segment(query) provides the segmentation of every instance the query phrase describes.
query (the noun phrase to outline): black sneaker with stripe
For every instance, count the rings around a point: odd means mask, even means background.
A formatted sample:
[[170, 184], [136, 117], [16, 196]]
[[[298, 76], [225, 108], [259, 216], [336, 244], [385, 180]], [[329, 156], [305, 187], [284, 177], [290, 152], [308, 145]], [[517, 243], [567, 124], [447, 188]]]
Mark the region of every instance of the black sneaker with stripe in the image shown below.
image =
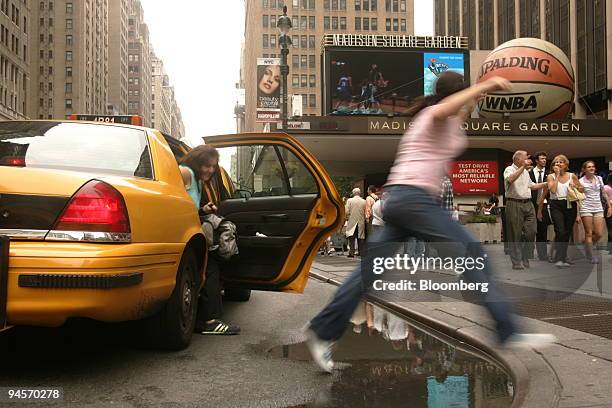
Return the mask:
[[217, 319], [210, 323], [205, 323], [199, 324], [196, 328], [196, 332], [205, 335], [236, 335], [240, 333], [240, 327], [237, 325], [227, 323]]

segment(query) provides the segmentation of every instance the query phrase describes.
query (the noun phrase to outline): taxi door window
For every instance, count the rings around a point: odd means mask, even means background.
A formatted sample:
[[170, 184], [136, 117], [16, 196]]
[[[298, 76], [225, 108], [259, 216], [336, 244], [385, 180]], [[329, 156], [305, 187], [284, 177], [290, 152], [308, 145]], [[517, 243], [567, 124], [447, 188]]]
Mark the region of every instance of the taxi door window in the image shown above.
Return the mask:
[[244, 146], [223, 148], [218, 149], [220, 156], [220, 164], [224, 164], [236, 188], [235, 197], [263, 197], [284, 196], [304, 194], [318, 194], [318, 189], [315, 179], [302, 162], [290, 151], [281, 146], [263, 145]]

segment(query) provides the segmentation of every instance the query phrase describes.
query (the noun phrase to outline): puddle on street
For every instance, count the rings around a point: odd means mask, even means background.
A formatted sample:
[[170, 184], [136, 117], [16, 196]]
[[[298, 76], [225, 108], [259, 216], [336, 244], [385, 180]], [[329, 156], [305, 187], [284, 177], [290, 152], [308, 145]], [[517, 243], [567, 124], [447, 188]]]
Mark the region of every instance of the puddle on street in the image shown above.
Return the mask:
[[[299, 407], [401, 407], [457, 408], [480, 407], [501, 408], [511, 406], [513, 395], [512, 379], [502, 367], [462, 345], [451, 343], [415, 327], [403, 319], [379, 307], [369, 304], [362, 304], [353, 317], [351, 326], [337, 344], [334, 355], [338, 368], [331, 376], [329, 386], [318, 393], [314, 400]], [[271, 356], [301, 361], [312, 361], [305, 343], [276, 346], [268, 352]]]

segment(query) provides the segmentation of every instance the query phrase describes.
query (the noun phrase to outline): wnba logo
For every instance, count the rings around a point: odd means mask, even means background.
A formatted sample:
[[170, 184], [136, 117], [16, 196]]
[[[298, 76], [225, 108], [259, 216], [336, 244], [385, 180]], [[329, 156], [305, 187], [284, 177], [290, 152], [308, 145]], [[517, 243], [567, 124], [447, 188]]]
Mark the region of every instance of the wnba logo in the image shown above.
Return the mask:
[[514, 118], [521, 119], [565, 119], [571, 111], [574, 94], [574, 73], [570, 62], [566, 55], [556, 46], [543, 40], [534, 38], [519, 38], [502, 44], [490, 53], [483, 63], [479, 72], [478, 82], [486, 80], [494, 76], [504, 77], [512, 83], [512, 89], [507, 92], [497, 92], [489, 94], [479, 103], [479, 114], [485, 118], [500, 118], [507, 114]]

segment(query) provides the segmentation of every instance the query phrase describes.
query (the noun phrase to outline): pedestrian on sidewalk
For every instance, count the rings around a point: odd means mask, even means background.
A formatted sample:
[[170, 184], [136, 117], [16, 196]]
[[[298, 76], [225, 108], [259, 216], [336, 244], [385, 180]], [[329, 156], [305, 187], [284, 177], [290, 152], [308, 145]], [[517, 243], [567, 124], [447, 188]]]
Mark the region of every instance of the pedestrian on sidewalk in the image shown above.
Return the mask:
[[467, 267], [463, 277], [472, 282], [488, 283], [487, 293], [478, 292], [496, 323], [498, 339], [502, 344], [522, 345], [551, 340], [550, 336], [518, 335], [510, 304], [506, 302], [504, 296], [490, 281], [491, 267], [480, 242], [473, 238], [465, 228], [453, 220], [448, 212], [441, 209], [438, 201], [440, 193], [440, 180], [447, 171], [453, 159], [461, 154], [467, 146], [467, 136], [460, 126], [483, 95], [489, 92], [510, 90], [510, 82], [500, 77], [495, 77], [469, 87], [459, 73], [446, 71], [436, 80], [434, 95], [418, 98], [409, 109], [409, 115], [415, 115], [413, 125], [401, 139], [395, 161], [384, 189], [390, 196], [385, 201], [384, 213], [385, 225], [382, 231], [369, 239], [367, 256], [339, 288], [330, 303], [307, 324], [307, 344], [315, 362], [325, 371], [330, 372], [334, 365], [331, 355], [334, 342], [340, 338], [362, 296], [380, 276], [373, 273], [373, 260], [391, 258], [397, 253], [398, 243], [412, 236], [431, 242], [441, 257], [482, 259], [484, 267], [480, 269]]
[[533, 256], [537, 226], [535, 208], [532, 202], [532, 192], [545, 187], [545, 183], [534, 183], [528, 175], [533, 165], [526, 151], [518, 150], [513, 154], [513, 164], [505, 169], [504, 174], [506, 205], [505, 213], [507, 229], [507, 236], [505, 237], [509, 242], [510, 255], [513, 269], [520, 270], [530, 267], [529, 258]]
[[352, 191], [352, 197], [346, 201], [345, 209], [347, 220], [346, 235], [349, 242], [349, 252], [348, 257], [353, 258], [356, 253], [356, 244], [360, 253], [362, 252], [366, 236], [365, 225], [365, 209], [366, 201], [361, 196], [361, 190], [355, 187]]
[[378, 188], [371, 184], [368, 188], [368, 195], [366, 198], [365, 212], [366, 230], [366, 239], [372, 232], [372, 208], [375, 203], [379, 200], [378, 192]]
[[[606, 218], [607, 229], [608, 233], [607, 250], [612, 256], [612, 216], [608, 215]], [[609, 206], [612, 207], [612, 172], [608, 174], [606, 186], [605, 184], [604, 189], [604, 194], [607, 195], [608, 201]]]
[[[547, 208], [548, 206], [547, 199], [542, 203], [546, 210], [542, 214], [542, 220], [537, 219], [536, 238], [535, 237], [537, 255], [538, 259], [542, 261], [547, 260], [547, 236], [548, 226], [551, 223]], [[547, 156], [546, 152], [536, 152], [533, 157], [536, 166], [529, 171], [529, 175], [533, 183], [542, 183], [546, 181], [548, 175], [548, 171], [546, 167], [547, 161]], [[539, 189], [530, 191], [533, 205], [537, 212], [539, 199], [541, 198], [545, 190], [545, 186]]]
[[577, 176], [569, 171], [569, 161], [565, 155], [558, 155], [553, 160], [553, 173], [548, 176], [547, 181], [550, 194], [550, 199], [551, 216], [555, 231], [555, 249], [556, 251], [554, 260], [555, 264], [558, 268], [565, 268], [571, 266], [567, 258], [568, 246], [571, 236], [572, 238], [574, 224], [582, 221], [578, 215], [578, 204], [572, 200], [572, 195], [576, 195], [575, 191], [584, 192], [584, 188], [581, 184]]
[[[603, 233], [605, 223], [604, 218], [612, 216], [612, 207], [609, 203], [607, 194], [604, 194], [604, 183], [602, 178], [596, 174], [596, 166], [594, 162], [589, 160], [582, 165], [582, 171], [583, 175], [579, 180], [584, 189], [585, 194], [585, 198], [580, 207], [580, 215], [584, 227], [585, 235], [585, 252], [588, 261], [593, 264], [598, 264], [601, 260], [597, 254], [597, 244]], [[604, 214], [604, 207], [606, 210]]]

